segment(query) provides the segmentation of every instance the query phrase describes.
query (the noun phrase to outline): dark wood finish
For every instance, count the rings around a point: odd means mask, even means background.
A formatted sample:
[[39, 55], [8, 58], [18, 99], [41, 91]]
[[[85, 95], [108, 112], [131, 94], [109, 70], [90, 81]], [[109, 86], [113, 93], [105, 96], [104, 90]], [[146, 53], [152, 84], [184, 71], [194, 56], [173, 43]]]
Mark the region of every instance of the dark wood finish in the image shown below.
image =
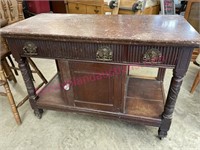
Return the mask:
[[[61, 91], [63, 95], [65, 98], [65, 103], [70, 106], [74, 106], [74, 96], [73, 87], [71, 87], [70, 83], [72, 82], [69, 82], [73, 80], [72, 79], [69, 66], [69, 62], [67, 61], [61, 60], [57, 60], [57, 66], [60, 73], [61, 82], [60, 89], [61, 87]], [[68, 91], [67, 92], [64, 90], [64, 86], [67, 84], [69, 84], [69, 86], [70, 86]]]
[[[43, 108], [48, 109], [88, 113], [126, 120], [159, 127], [159, 136], [161, 139], [166, 136], [171, 124], [172, 116], [179, 91], [185, 74], [188, 68], [193, 49], [199, 46], [200, 42], [200, 36], [186, 20], [179, 16], [112, 16], [90, 15], [71, 15], [49, 14], [42, 14], [20, 22], [0, 30], [3, 37], [7, 39], [9, 46], [15, 58], [18, 62], [30, 97], [31, 106], [40, 118]], [[36, 94], [31, 77], [30, 68], [25, 57], [32, 57], [56, 59], [59, 75], [52, 80], [39, 94]], [[123, 68], [124, 73], [119, 76], [114, 76], [105, 80], [88, 83], [87, 85], [74, 87], [70, 90], [66, 88], [68, 92], [64, 91], [63, 87], [66, 80], [84, 76], [87, 74], [99, 74], [103, 71], [110, 69], [110, 66], [119, 67]], [[129, 64], [141, 66], [156, 67], [160, 68], [157, 77], [153, 80], [128, 78], [127, 72]], [[173, 68], [173, 75], [166, 101], [164, 96], [163, 83], [164, 73], [166, 68]], [[52, 89], [55, 83], [60, 88]], [[112, 91], [107, 87], [111, 87]]]
[[158, 72], [157, 77], [156, 79], [160, 81], [163, 81], [164, 79], [165, 74], [166, 70], [166, 68], [159, 68]]
[[[61, 76], [62, 82], [67, 84], [66, 81], [70, 84], [70, 90], [64, 92], [66, 96], [65, 99], [67, 100], [66, 103], [75, 106], [88, 108], [100, 110], [111, 111], [122, 112], [124, 107], [122, 101], [122, 91], [124, 83], [121, 81], [125, 78], [126, 74], [126, 70], [124, 70], [123, 66], [118, 65], [114, 65], [94, 63], [72, 62], [65, 61], [64, 64], [61, 60], [60, 69], [64, 68], [65, 72], [62, 71]], [[68, 71], [65, 70], [70, 70], [70, 76]], [[73, 97], [71, 96], [68, 95], [74, 95]]]
[[160, 120], [161, 122], [161, 116], [164, 106], [164, 92], [162, 88], [162, 82], [154, 80], [147, 79], [133, 78], [128, 78], [128, 88], [126, 96], [126, 114], [134, 115], [137, 116], [141, 116], [149, 118], [155, 119], [155, 121]]
[[[169, 130], [171, 123], [173, 113], [178, 94], [179, 93], [182, 82], [187, 70], [189, 65], [189, 61], [191, 57], [192, 53], [192, 49], [190, 48], [183, 48], [181, 52], [180, 51], [179, 56], [177, 59], [177, 64], [173, 70], [173, 77], [172, 77], [170, 86], [164, 109], [164, 111], [162, 115], [162, 120], [163, 118], [161, 125], [159, 129], [159, 137], [161, 138], [165, 138], [163, 137], [167, 136], [167, 131]], [[189, 60], [187, 61], [184, 60]]]
[[27, 58], [21, 58], [18, 63], [19, 63], [19, 67], [21, 71], [22, 75], [24, 79], [25, 84], [27, 88], [28, 96], [29, 94], [29, 99], [32, 109], [34, 109], [34, 112], [37, 117], [40, 118], [42, 117], [43, 110], [42, 109], [38, 109], [36, 106], [36, 102], [38, 98], [38, 96], [36, 94], [36, 90], [33, 83], [32, 78], [32, 74], [28, 63]]
[[[149, 114], [145, 113], [147, 114], [142, 116], [134, 115], [137, 114], [137, 110], [135, 113], [131, 106], [133, 103], [132, 101], [125, 106], [130, 108], [129, 109], [129, 110], [124, 113], [116, 112], [105, 111], [92, 109], [77, 107], [66, 105], [64, 97], [63, 98], [61, 90], [57, 89], [53, 90], [52, 89], [55, 85], [59, 85], [62, 83], [60, 79], [60, 75], [58, 74], [59, 75], [55, 75], [52, 79], [47, 85], [38, 95], [40, 98], [38, 102], [37, 103], [38, 108], [42, 108], [54, 110], [69, 111], [73, 111], [83, 113], [89, 113], [95, 115], [99, 115], [108, 118], [119, 118], [123, 120], [127, 120], [139, 123], [153, 126], [158, 126], [159, 128], [161, 121], [161, 116], [159, 119], [159, 114], [160, 114], [159, 110], [155, 110], [153, 116]], [[158, 108], [160, 107], [161, 109], [160, 103], [162, 103], [162, 102], [158, 100], [157, 104]], [[145, 105], [148, 106], [148, 104]], [[136, 105], [139, 106], [141, 105]], [[130, 111], [130, 115], [129, 113]]]

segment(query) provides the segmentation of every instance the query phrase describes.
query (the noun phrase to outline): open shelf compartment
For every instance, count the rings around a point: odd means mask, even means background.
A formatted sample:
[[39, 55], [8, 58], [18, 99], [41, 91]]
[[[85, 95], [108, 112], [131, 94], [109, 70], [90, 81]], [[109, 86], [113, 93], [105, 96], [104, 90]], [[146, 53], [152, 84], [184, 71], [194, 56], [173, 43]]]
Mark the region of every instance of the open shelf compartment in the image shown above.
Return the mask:
[[130, 115], [141, 116], [154, 119], [160, 119], [160, 117], [163, 111], [164, 107], [164, 101], [165, 99], [163, 87], [163, 83], [154, 79], [148, 79], [136, 78], [128, 77], [127, 80], [127, 90], [125, 98], [125, 113]]
[[112, 117], [119, 118], [124, 120], [133, 121], [138, 123], [150, 125], [155, 126], [159, 126], [161, 122], [161, 117], [160, 117], [163, 111], [164, 107], [164, 100], [163, 87], [162, 82], [155, 80], [135, 78], [127, 77], [127, 86], [125, 98], [125, 109], [124, 113], [114, 112], [103, 111], [91, 109], [77, 107], [69, 106], [65, 104], [64, 99], [62, 95], [61, 90], [59, 87], [61, 84], [59, 73], [53, 77], [53, 78], [38, 94], [39, 98], [37, 102], [38, 109], [39, 108], [41, 108], [55, 110], [70, 111], [74, 111], [83, 113], [87, 113], [99, 115], [107, 117]]

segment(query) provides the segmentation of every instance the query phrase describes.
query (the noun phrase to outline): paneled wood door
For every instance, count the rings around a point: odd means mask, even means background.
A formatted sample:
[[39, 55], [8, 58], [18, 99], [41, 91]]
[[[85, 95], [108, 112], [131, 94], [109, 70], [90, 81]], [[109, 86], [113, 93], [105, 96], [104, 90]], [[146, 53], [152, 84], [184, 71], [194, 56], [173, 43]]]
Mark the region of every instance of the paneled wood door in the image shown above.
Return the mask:
[[[94, 109], [107, 111], [122, 112], [124, 107], [122, 102], [124, 97], [125, 82], [126, 72], [126, 67], [107, 64], [79, 62], [71, 61], [70, 62], [66, 61], [57, 61], [61, 69], [60, 69], [63, 75], [61, 80], [65, 83], [63, 86], [64, 87], [68, 86], [67, 90], [65, 89], [63, 93], [66, 99], [66, 101], [69, 105], [77, 107], [82, 107], [90, 109]], [[71, 72], [66, 72], [67, 67]]]

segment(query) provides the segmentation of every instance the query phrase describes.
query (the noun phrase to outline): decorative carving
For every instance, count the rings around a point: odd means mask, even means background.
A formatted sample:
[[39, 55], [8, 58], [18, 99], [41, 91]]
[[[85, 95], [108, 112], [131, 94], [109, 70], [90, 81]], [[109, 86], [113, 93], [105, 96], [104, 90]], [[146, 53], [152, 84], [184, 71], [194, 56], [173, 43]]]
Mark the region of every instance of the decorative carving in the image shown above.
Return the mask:
[[148, 50], [147, 50], [143, 56], [143, 63], [161, 63], [162, 61], [162, 55], [160, 51], [156, 49], [150, 49]]
[[30, 42], [26, 42], [23, 48], [24, 52], [24, 54], [29, 55], [38, 55], [37, 51], [37, 47], [34, 43]]
[[99, 49], [96, 54], [96, 60], [105, 61], [112, 61], [113, 55], [113, 54], [112, 50], [108, 47], [103, 47], [99, 48]]

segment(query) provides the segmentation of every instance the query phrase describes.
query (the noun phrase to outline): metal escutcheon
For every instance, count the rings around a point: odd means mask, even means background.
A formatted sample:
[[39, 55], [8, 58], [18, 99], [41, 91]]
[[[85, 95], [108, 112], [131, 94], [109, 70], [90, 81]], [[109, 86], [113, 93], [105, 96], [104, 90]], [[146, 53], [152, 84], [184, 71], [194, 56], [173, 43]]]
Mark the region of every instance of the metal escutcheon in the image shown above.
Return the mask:
[[147, 50], [144, 54], [142, 59], [143, 63], [161, 63], [162, 61], [162, 53], [157, 49], [150, 49], [148, 50]]
[[24, 53], [24, 54], [29, 55], [38, 55], [37, 51], [37, 47], [34, 43], [30, 42], [26, 42], [24, 45], [23, 49]]
[[100, 47], [97, 52], [96, 55], [96, 60], [103, 61], [112, 61], [113, 57], [113, 53], [110, 47], [105, 47], [107, 46], [103, 47]]

